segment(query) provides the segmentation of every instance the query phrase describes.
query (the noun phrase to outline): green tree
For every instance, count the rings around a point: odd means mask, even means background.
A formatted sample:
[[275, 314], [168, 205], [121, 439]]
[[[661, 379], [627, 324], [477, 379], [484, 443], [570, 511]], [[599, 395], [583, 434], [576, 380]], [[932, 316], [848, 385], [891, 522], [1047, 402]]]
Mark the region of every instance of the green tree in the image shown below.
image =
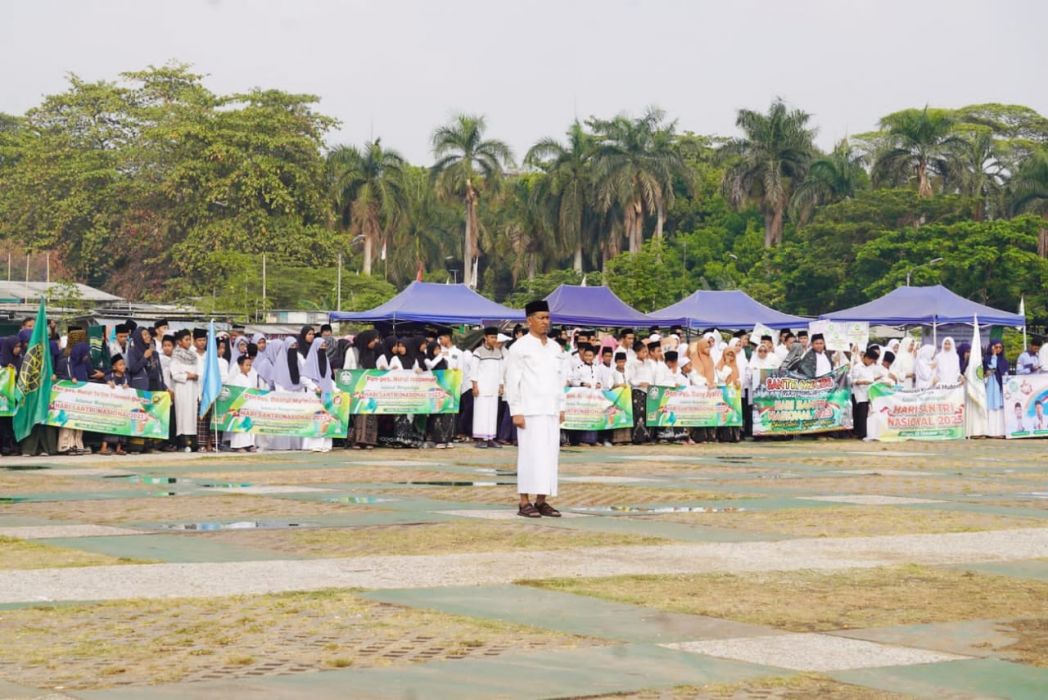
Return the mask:
[[556, 224], [560, 239], [573, 253], [573, 268], [578, 274], [583, 272], [583, 249], [586, 243], [587, 218], [592, 218], [591, 208], [593, 179], [592, 171], [595, 143], [593, 136], [585, 131], [582, 125], [576, 120], [568, 130], [566, 145], [550, 138], [540, 140], [528, 151], [524, 163], [540, 168], [550, 176], [548, 188], [556, 213]]
[[347, 227], [352, 237], [361, 236], [363, 243], [363, 274], [371, 275], [375, 247], [379, 244], [386, 248], [391, 231], [407, 207], [402, 175], [407, 164], [397, 151], [382, 148], [381, 139], [376, 139], [360, 149], [353, 146], [340, 146], [327, 153], [327, 162], [333, 191], [332, 198], [336, 212], [343, 226]]
[[860, 191], [868, 187], [869, 179], [865, 169], [866, 157], [844, 139], [838, 143], [830, 154], [812, 160], [806, 177], [795, 188], [790, 201], [789, 210], [790, 217], [799, 224], [807, 222], [817, 207], [853, 197]]
[[954, 145], [944, 181], [947, 187], [976, 200], [976, 207], [972, 217], [979, 222], [986, 218], [988, 211], [992, 216], [1000, 213], [1008, 170], [997, 141], [988, 128], [961, 127], [958, 131], [963, 136]]
[[1040, 150], [1024, 162], [1010, 182], [1009, 200], [1011, 212], [1016, 213], [1027, 212], [1041, 214], [1042, 220], [1039, 230], [1037, 251], [1043, 257], [1048, 257], [1048, 150]]
[[465, 210], [465, 222], [463, 240], [463, 283], [475, 287], [476, 281], [475, 271], [479, 262], [479, 223], [477, 209], [480, 194], [484, 186], [496, 187], [506, 168], [513, 163], [512, 151], [504, 142], [485, 138], [486, 123], [483, 116], [459, 115], [450, 124], [437, 128], [432, 135], [432, 148], [437, 161], [430, 169], [444, 195], [462, 198]]
[[766, 114], [744, 109], [738, 111], [736, 124], [743, 132], [743, 136], [729, 141], [723, 148], [724, 154], [733, 159], [724, 177], [724, 196], [737, 207], [753, 202], [758, 205], [765, 220], [765, 246], [769, 248], [781, 244], [785, 217], [793, 188], [806, 177], [813, 150], [814, 130], [807, 127], [811, 115], [799, 110], [791, 110], [780, 100], [775, 100]]
[[960, 145], [962, 140], [953, 131], [956, 121], [949, 110], [926, 108], [920, 109], [906, 109], [883, 117], [880, 122], [884, 140], [878, 147], [874, 159], [872, 174], [874, 182], [881, 184], [904, 185], [915, 176], [918, 184], [917, 191], [921, 197], [932, 197], [931, 174], [944, 177], [950, 167], [954, 149]]
[[[683, 161], [673, 142], [675, 122], [665, 123], [665, 114], [661, 109], [649, 108], [640, 118], [632, 119], [622, 114], [610, 120], [592, 118], [586, 122], [595, 133], [597, 142], [594, 158], [594, 177], [598, 207], [606, 213], [616, 207], [621, 215], [622, 232], [627, 239], [630, 252], [638, 252], [644, 240], [645, 215], [656, 217], [655, 237], [661, 239], [667, 206], [672, 202], [672, 177], [686, 173]], [[618, 235], [611, 235], [606, 248], [606, 258], [615, 256], [621, 250]]]

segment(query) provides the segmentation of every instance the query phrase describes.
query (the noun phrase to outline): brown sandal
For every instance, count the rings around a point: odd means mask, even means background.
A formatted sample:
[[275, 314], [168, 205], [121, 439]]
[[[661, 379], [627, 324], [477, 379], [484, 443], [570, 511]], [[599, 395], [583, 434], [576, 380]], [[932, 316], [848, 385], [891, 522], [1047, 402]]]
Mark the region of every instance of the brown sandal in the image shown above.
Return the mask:
[[533, 504], [529, 503], [527, 505], [519, 506], [517, 515], [519, 516], [531, 518], [537, 518], [541, 517], [540, 511]]
[[541, 515], [547, 517], [561, 517], [561, 513], [554, 508], [547, 502], [542, 502], [535, 507]]

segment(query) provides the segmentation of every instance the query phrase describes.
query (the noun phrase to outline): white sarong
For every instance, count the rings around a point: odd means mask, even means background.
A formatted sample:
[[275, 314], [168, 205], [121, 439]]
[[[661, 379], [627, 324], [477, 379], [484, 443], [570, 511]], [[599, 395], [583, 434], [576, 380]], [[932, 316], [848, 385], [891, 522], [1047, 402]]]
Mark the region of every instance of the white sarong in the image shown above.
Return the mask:
[[527, 415], [525, 419], [525, 427], [517, 429], [518, 445], [517, 474], [518, 480], [518, 493], [541, 495], [553, 497], [557, 495], [560, 442], [560, 423], [558, 415]]
[[473, 413], [472, 436], [477, 439], [486, 440], [492, 440], [496, 437], [498, 410], [498, 396], [485, 396], [481, 395], [474, 398]]

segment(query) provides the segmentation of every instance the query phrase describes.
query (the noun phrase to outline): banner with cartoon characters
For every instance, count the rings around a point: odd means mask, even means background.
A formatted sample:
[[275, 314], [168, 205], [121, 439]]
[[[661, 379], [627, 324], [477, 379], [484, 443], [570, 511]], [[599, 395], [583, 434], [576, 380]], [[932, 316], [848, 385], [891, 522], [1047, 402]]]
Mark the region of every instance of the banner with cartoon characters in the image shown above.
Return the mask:
[[335, 372], [336, 387], [350, 395], [350, 414], [427, 414], [458, 413], [463, 373], [458, 369], [427, 372], [417, 372], [410, 370], [342, 370]]
[[1029, 374], [1006, 377], [1003, 386], [1004, 409], [1006, 438], [1048, 437], [1048, 374]]
[[646, 420], [648, 426], [659, 427], [733, 427], [742, 426], [743, 422], [740, 391], [734, 387], [728, 386], [705, 387], [691, 386], [679, 388], [661, 387], [657, 386], [651, 388], [648, 393], [646, 408]]
[[563, 429], [588, 431], [595, 430], [606, 430], [633, 427], [632, 395], [628, 386], [609, 390], [605, 390], [582, 387], [565, 387], [566, 399], [565, 420], [561, 425]]
[[347, 436], [349, 413], [349, 396], [342, 392], [335, 392], [318, 395], [313, 392], [282, 392], [223, 385], [216, 401], [212, 424], [215, 429], [227, 432], [246, 432], [263, 435], [320, 438], [343, 438]]
[[87, 382], [60, 381], [51, 386], [46, 424], [62, 428], [133, 437], [167, 439], [169, 434], [169, 422], [171, 398], [167, 392], [151, 392]]

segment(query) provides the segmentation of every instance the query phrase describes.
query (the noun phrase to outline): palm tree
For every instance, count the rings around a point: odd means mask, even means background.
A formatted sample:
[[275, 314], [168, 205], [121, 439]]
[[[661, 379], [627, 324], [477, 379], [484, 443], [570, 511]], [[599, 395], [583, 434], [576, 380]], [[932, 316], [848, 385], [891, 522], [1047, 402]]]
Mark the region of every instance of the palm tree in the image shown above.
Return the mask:
[[1039, 232], [1038, 253], [1041, 257], [1048, 257], [1048, 151], [1040, 150], [1025, 160], [1010, 182], [1011, 211], [1016, 214], [1025, 212], [1040, 213], [1045, 220]]
[[[633, 120], [622, 114], [611, 120], [590, 119], [588, 123], [597, 136], [594, 171], [597, 204], [605, 213], [617, 204], [622, 210], [622, 229], [629, 243], [630, 252], [639, 252], [644, 238], [644, 215], [655, 216], [657, 220], [655, 234], [661, 237], [667, 201], [672, 195], [672, 183], [674, 175], [685, 175], [686, 169], [672, 138], [676, 123], [664, 124], [664, 111], [650, 107], [642, 117]], [[618, 253], [618, 235], [609, 240], [607, 250], [611, 257]]]
[[927, 198], [933, 195], [930, 173], [945, 176], [953, 156], [951, 150], [959, 145], [961, 139], [952, 132], [955, 122], [949, 111], [926, 107], [922, 110], [908, 109], [885, 116], [880, 122], [881, 129], [885, 131], [885, 140], [880, 153], [876, 154], [872, 174], [875, 182], [906, 183], [914, 174], [918, 178], [918, 196]]
[[465, 207], [465, 223], [463, 241], [463, 283], [469, 286], [476, 286], [475, 270], [479, 260], [479, 225], [477, 211], [480, 191], [486, 182], [496, 186], [506, 167], [513, 163], [512, 151], [503, 141], [484, 139], [486, 124], [483, 116], [471, 115], [458, 115], [451, 123], [435, 130], [432, 136], [432, 145], [437, 162], [431, 167], [431, 172], [445, 195], [461, 197]]
[[370, 276], [376, 243], [384, 243], [405, 206], [403, 183], [404, 159], [395, 151], [382, 148], [379, 138], [359, 149], [354, 146], [340, 146], [327, 155], [328, 172], [332, 185], [334, 206], [343, 226], [347, 226], [352, 235], [362, 237], [364, 252], [363, 273]]
[[730, 140], [722, 149], [723, 154], [736, 159], [726, 172], [723, 183], [724, 194], [737, 208], [748, 202], [757, 202], [765, 221], [765, 247], [769, 248], [781, 243], [785, 215], [793, 187], [805, 178], [814, 148], [812, 144], [815, 131], [806, 127], [811, 115], [800, 110], [789, 110], [781, 100], [775, 100], [766, 114], [744, 109], [738, 111], [736, 124], [743, 132], [743, 137]]
[[799, 224], [808, 221], [816, 207], [853, 197], [857, 192], [868, 187], [869, 179], [865, 170], [866, 157], [849, 144], [848, 139], [841, 139], [830, 154], [811, 161], [806, 178], [795, 187], [789, 206], [789, 216]]
[[555, 201], [556, 225], [562, 243], [573, 255], [573, 269], [579, 273], [583, 273], [583, 251], [585, 226], [593, 183], [592, 165], [595, 143], [593, 135], [586, 133], [579, 121], [575, 121], [567, 132], [568, 139], [565, 145], [551, 138], [543, 139], [530, 148], [525, 158], [525, 164], [540, 168], [549, 175], [548, 186], [549, 193]]
[[[1003, 194], [1008, 169], [992, 132], [987, 128], [971, 129], [967, 138], [962, 138], [954, 145], [952, 158], [944, 182], [966, 196], [974, 197], [977, 201], [974, 219], [981, 222], [987, 214], [987, 203], [999, 203]], [[991, 209], [992, 215], [999, 207]]]

